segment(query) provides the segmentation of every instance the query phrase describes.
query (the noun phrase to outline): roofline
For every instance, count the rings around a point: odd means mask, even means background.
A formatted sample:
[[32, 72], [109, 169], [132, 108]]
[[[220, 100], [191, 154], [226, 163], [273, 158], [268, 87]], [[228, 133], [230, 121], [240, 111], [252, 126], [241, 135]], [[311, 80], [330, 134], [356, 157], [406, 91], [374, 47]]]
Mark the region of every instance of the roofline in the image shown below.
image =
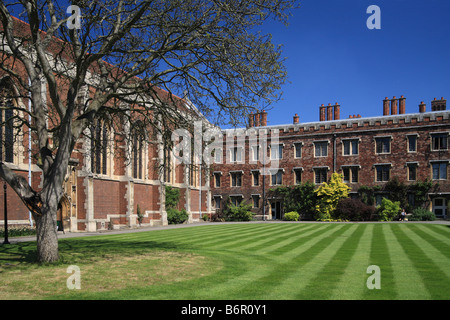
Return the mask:
[[429, 111], [421, 113], [409, 113], [393, 115], [384, 115], [371, 117], [351, 118], [342, 119], [336, 120], [331, 120], [308, 122], [293, 124], [294, 123], [288, 124], [271, 125], [263, 126], [257, 126], [246, 128], [241, 128], [225, 129], [221, 130], [225, 133], [237, 130], [260, 129], [279, 129], [292, 128], [309, 127], [313, 126], [315, 127], [324, 125], [330, 127], [333, 125], [345, 123], [356, 123], [376, 121], [386, 122], [390, 120], [397, 120], [411, 118], [423, 118], [426, 116], [430, 116], [434, 117], [442, 115], [446, 116], [446, 119], [450, 119], [450, 110], [439, 111]]

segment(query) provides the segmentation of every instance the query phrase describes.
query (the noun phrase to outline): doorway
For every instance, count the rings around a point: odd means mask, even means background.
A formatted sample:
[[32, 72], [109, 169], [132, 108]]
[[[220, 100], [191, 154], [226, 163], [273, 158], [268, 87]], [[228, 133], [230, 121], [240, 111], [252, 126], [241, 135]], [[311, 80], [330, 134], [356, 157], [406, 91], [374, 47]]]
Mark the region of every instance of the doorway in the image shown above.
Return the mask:
[[432, 210], [436, 217], [443, 218], [445, 219], [446, 215], [447, 208], [446, 203], [446, 199], [444, 198], [434, 198], [433, 201], [432, 206]]
[[63, 196], [58, 206], [57, 219], [58, 231], [70, 230], [70, 203], [66, 196]]
[[279, 201], [273, 201], [275, 202], [271, 202], [271, 212], [272, 220], [281, 220], [282, 218], [282, 209], [281, 202]]

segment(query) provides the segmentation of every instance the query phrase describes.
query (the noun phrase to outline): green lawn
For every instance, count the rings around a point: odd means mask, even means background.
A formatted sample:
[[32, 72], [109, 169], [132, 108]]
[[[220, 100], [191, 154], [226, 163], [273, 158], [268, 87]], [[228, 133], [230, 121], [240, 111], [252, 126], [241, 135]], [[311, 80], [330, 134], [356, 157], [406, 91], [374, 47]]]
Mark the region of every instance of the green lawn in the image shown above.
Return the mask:
[[[211, 224], [184, 228], [67, 239], [60, 240], [61, 261], [55, 265], [41, 266], [30, 264], [35, 248], [34, 243], [24, 243], [0, 247], [0, 299], [173, 299], [241, 300], [340, 299], [450, 299], [450, 227], [445, 225], [406, 223], [271, 223]], [[81, 290], [67, 290], [66, 281], [70, 275], [66, 271], [69, 265], [78, 265], [81, 273]], [[367, 273], [367, 268], [372, 265], [379, 266], [381, 289], [368, 289], [366, 283], [371, 274]]]

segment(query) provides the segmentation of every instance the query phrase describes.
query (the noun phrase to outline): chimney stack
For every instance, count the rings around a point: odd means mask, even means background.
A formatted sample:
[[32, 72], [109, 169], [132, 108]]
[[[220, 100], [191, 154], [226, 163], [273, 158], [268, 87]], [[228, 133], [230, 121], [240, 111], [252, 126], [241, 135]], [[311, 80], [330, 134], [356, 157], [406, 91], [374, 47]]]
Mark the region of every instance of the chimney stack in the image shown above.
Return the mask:
[[333, 107], [330, 102], [327, 107], [327, 119], [328, 121], [333, 120]]
[[446, 110], [446, 101], [443, 96], [440, 100], [437, 100], [435, 97], [434, 99], [431, 103], [431, 111], [441, 111]]
[[293, 118], [293, 122], [294, 124], [298, 124], [299, 122], [299, 117], [297, 113], [296, 113]]
[[260, 125], [260, 113], [258, 112], [254, 114], [254, 125], [255, 127], [259, 127]]
[[249, 119], [249, 126], [250, 128], [254, 126], [254, 116], [253, 112], [250, 112]]
[[421, 103], [419, 105], [419, 112], [421, 113], [425, 113], [426, 111], [426, 105], [422, 100]]
[[320, 107], [320, 121], [324, 121], [326, 120], [326, 116], [325, 107], [323, 103]]
[[260, 115], [261, 115], [260, 121], [260, 125], [263, 126], [267, 126], [267, 112], [264, 110], [263, 110]]
[[392, 100], [391, 101], [391, 115], [396, 115], [397, 113], [397, 105], [398, 101], [395, 96], [394, 96]]
[[400, 99], [399, 100], [399, 114], [405, 114], [406, 105], [405, 103], [406, 97], [405, 99], [403, 95], [402, 95]]
[[389, 114], [390, 104], [389, 106], [390, 101], [387, 96], [386, 98], [385, 96], [385, 99], [383, 101], [383, 116], [385, 116], [389, 115]]
[[331, 105], [331, 103], [327, 104], [329, 105], [325, 107], [323, 103], [320, 107], [320, 115], [319, 120], [321, 121], [340, 120], [340, 106], [336, 101], [335, 105]]
[[335, 106], [334, 107], [334, 120], [339, 120], [340, 118], [340, 105], [336, 102]]

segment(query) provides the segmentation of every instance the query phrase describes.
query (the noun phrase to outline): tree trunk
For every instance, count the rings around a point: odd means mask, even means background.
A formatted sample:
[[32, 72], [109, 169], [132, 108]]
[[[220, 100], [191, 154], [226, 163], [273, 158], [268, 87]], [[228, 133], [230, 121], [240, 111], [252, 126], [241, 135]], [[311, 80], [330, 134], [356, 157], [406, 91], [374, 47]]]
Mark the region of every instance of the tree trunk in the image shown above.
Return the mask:
[[58, 260], [58, 243], [57, 232], [56, 213], [57, 207], [53, 208], [54, 209], [48, 208], [42, 211], [43, 215], [36, 218], [37, 244], [37, 260], [42, 263], [49, 262], [54, 262]]

